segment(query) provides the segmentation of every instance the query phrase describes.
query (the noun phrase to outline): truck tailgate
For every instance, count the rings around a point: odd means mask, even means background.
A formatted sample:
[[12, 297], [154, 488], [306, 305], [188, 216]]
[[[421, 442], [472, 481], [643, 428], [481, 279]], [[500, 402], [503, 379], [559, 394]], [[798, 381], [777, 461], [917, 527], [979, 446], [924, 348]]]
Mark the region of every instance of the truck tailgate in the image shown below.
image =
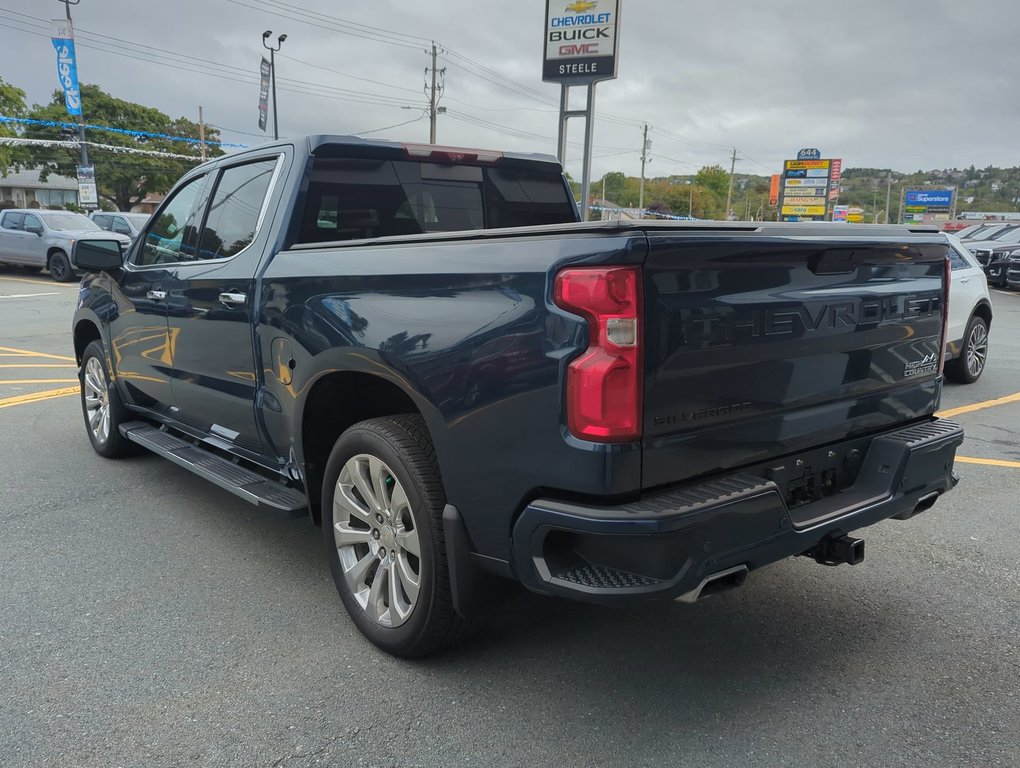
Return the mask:
[[936, 409], [940, 391], [941, 332], [947, 246], [936, 233], [910, 234], [905, 228], [864, 237], [834, 236], [784, 236], [754, 232], [685, 232], [648, 230], [649, 250], [645, 266], [645, 372], [642, 486], [650, 488], [769, 460], [904, 424], [931, 414]]

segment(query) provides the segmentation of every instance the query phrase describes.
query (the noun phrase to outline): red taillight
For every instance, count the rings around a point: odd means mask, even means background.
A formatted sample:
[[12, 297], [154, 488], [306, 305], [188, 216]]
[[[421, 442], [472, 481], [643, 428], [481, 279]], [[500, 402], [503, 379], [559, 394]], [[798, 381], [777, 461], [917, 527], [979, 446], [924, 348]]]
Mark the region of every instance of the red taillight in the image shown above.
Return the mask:
[[948, 326], [950, 303], [951, 273], [951, 262], [949, 257], [947, 256], [944, 263], [944, 276], [943, 280], [944, 286], [943, 295], [942, 318], [941, 341], [942, 347], [941, 364], [939, 370], [941, 371], [948, 360]]
[[557, 274], [553, 298], [557, 306], [585, 317], [589, 327], [589, 345], [586, 351], [568, 366], [566, 387], [567, 423], [571, 433], [580, 438], [600, 442], [622, 442], [639, 438], [641, 434], [642, 397], [641, 344], [641, 273], [638, 267], [614, 267], [610, 268], [568, 268]]

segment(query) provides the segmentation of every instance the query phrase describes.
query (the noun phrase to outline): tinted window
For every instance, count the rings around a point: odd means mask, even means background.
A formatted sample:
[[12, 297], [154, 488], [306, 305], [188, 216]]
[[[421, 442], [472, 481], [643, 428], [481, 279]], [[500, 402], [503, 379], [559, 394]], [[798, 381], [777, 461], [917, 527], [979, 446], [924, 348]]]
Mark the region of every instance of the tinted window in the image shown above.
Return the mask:
[[310, 173], [307, 201], [301, 218], [298, 242], [312, 242], [569, 222], [577, 220], [573, 204], [559, 174], [532, 167], [520, 169], [394, 161], [324, 158], [319, 157]]
[[125, 235], [130, 235], [131, 231], [126, 221], [120, 217], [113, 217], [112, 230], [113, 232]]
[[139, 253], [135, 263], [139, 265], [148, 265], [193, 260], [196, 252], [198, 223], [195, 219], [196, 210], [202, 210], [195, 202], [206, 180], [204, 176], [189, 181], [182, 187], [176, 191], [153, 220], [146, 234], [144, 244]]
[[970, 268], [970, 265], [962, 256], [955, 247], [950, 249], [950, 261], [952, 270], [965, 269]]
[[92, 220], [96, 225], [105, 230], [109, 230], [111, 225], [111, 217], [107, 215], [95, 215]]
[[39, 230], [43, 228], [41, 222], [38, 217], [32, 214], [24, 214], [24, 227], [27, 231], [30, 227]]
[[23, 230], [24, 214], [22, 213], [9, 213], [4, 215], [3, 222], [3, 227], [10, 230]]
[[207, 259], [227, 258], [237, 254], [254, 240], [258, 220], [276, 163], [276, 158], [224, 169], [221, 175], [211, 202], [202, 233], [198, 258]]

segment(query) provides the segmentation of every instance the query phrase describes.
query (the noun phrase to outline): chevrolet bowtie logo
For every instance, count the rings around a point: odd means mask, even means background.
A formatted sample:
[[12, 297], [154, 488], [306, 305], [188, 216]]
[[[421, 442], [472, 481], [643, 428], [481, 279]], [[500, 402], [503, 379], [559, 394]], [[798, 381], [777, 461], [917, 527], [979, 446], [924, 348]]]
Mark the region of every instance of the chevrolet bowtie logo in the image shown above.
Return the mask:
[[582, 13], [589, 11], [596, 7], [597, 3], [593, 0], [576, 0], [576, 1], [567, 6], [565, 10], [569, 12]]

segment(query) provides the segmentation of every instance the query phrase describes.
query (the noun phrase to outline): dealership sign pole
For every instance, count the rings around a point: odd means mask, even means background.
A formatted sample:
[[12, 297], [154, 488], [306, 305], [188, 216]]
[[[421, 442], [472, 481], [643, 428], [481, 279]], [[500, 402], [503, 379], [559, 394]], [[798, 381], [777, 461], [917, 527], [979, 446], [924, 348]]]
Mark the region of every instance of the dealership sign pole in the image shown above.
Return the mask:
[[[543, 59], [543, 81], [560, 83], [561, 89], [557, 155], [561, 164], [566, 164], [567, 122], [572, 117], [585, 117], [584, 156], [582, 169], [582, 220], [588, 220], [591, 177], [595, 91], [596, 82], [616, 78], [618, 60], [619, 0], [546, 0], [546, 20]], [[587, 86], [586, 108], [582, 110], [569, 110], [569, 87]]]
[[56, 53], [58, 82], [64, 94], [66, 110], [70, 116], [76, 118], [79, 126], [79, 142], [80, 162], [77, 168], [77, 177], [79, 188], [79, 205], [90, 210], [98, 207], [98, 197], [95, 179], [95, 167], [90, 164], [85, 137], [85, 132], [81, 93], [78, 79], [73, 27], [68, 4], [66, 7], [67, 19], [56, 19], [51, 21], [51, 41]]

